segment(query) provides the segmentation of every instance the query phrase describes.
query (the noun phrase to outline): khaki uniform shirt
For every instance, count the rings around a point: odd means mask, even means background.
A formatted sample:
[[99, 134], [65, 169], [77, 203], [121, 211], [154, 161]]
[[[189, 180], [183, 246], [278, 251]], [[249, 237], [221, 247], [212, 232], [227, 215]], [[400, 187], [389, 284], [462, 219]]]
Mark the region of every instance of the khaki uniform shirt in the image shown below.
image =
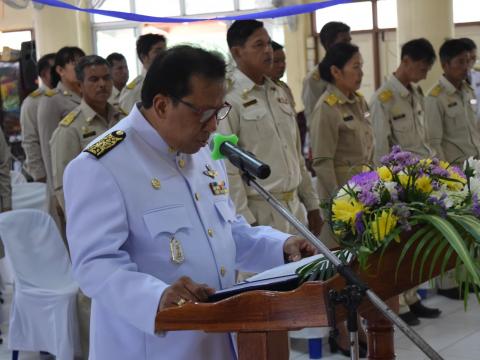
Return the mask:
[[77, 94], [67, 90], [60, 81], [55, 89], [46, 91], [39, 101], [37, 118], [41, 151], [47, 177], [47, 183], [51, 191], [53, 191], [52, 174], [52, 165], [50, 147], [49, 143], [52, 135], [61, 120], [72, 110], [79, 105], [81, 101], [81, 97]]
[[40, 145], [37, 115], [39, 102], [45, 91], [45, 88], [39, 88], [28, 95], [21, 105], [20, 120], [21, 129], [23, 138], [22, 142], [22, 146], [25, 152], [26, 158], [25, 164], [27, 172], [30, 174], [35, 181], [46, 177], [46, 172]]
[[131, 82], [125, 86], [120, 95], [119, 100], [119, 104], [122, 109], [128, 113], [131, 111], [133, 107], [137, 102], [141, 101], [141, 92], [145, 75], [144, 74], [138, 76]]
[[480, 153], [480, 134], [475, 113], [476, 102], [472, 88], [465, 82], [463, 82], [460, 89], [455, 88], [443, 75], [437, 84], [430, 91], [425, 102], [425, 109], [428, 137], [430, 142], [437, 152], [439, 158], [450, 162], [461, 163], [470, 156], [479, 157]]
[[302, 98], [304, 105], [304, 111], [306, 119], [308, 124], [310, 124], [310, 120], [313, 112], [318, 101], [321, 96], [325, 91], [329, 83], [321, 78], [319, 72], [318, 65], [309, 72], [303, 82]]
[[69, 162], [74, 158], [94, 139], [106, 131], [114, 125], [127, 114], [114, 107], [108, 103], [108, 117], [106, 119], [97, 114], [87, 103], [82, 100], [81, 104], [64, 117], [57, 128], [54, 132], [50, 140], [51, 156], [53, 168], [53, 188], [56, 196], [63, 210], [64, 208], [63, 185], [63, 177], [64, 171]]
[[110, 97], [108, 100], [108, 102], [114, 106], [118, 106], [119, 105], [120, 97], [121, 93], [122, 95], [122, 91], [118, 90], [115, 86], [112, 86], [112, 92]]
[[471, 87], [473, 88], [475, 96], [476, 104], [476, 110], [475, 108], [477, 118], [480, 122], [480, 64], [476, 64], [474, 68], [472, 69], [470, 73]]
[[389, 153], [393, 145], [399, 145], [403, 150], [411, 152], [422, 158], [432, 157], [436, 154], [429, 145], [427, 141], [424, 118], [424, 97], [420, 88], [416, 86], [412, 85], [410, 91], [392, 74], [389, 79], [379, 88], [373, 96], [370, 103], [371, 120], [374, 128], [375, 144], [375, 152], [374, 159], [376, 164], [379, 164], [381, 157]]
[[[222, 133], [228, 134], [233, 133], [239, 137], [239, 146], [253, 153], [271, 167], [271, 175], [267, 178], [258, 182], [269, 191], [281, 198], [281, 194], [293, 192], [295, 197], [299, 197], [308, 212], [319, 208], [319, 201], [314, 189], [301, 152], [301, 146], [298, 128], [292, 107], [285, 92], [271, 80], [266, 78], [262, 86], [257, 85], [239, 70], [235, 69], [231, 75], [226, 101], [233, 105], [228, 118], [220, 122], [219, 129]], [[227, 161], [227, 166], [230, 182], [230, 193], [240, 214], [244, 215], [249, 223], [259, 222], [249, 207], [249, 202], [254, 201], [258, 196], [255, 190], [245, 185], [242, 180], [238, 170]]]
[[295, 113], [295, 110], [296, 105], [293, 94], [290, 88], [287, 83], [281, 80], [279, 80], [275, 81], [275, 83], [282, 88], [285, 92], [291, 105]]
[[[10, 176], [11, 160], [11, 156], [10, 149], [5, 139], [5, 135], [0, 127], [0, 211], [10, 210], [12, 205], [11, 198], [11, 180]], [[0, 253], [4, 252], [0, 249]]]
[[362, 170], [363, 165], [371, 164], [373, 158], [374, 146], [373, 132], [368, 111], [368, 106], [362, 95], [355, 94], [353, 98], [347, 98], [335, 85], [329, 84], [326, 90], [319, 100], [312, 115], [310, 127], [310, 132], [313, 162], [312, 164], [317, 176], [317, 188], [320, 200], [328, 200], [333, 196], [340, 186], [344, 185], [351, 177]]

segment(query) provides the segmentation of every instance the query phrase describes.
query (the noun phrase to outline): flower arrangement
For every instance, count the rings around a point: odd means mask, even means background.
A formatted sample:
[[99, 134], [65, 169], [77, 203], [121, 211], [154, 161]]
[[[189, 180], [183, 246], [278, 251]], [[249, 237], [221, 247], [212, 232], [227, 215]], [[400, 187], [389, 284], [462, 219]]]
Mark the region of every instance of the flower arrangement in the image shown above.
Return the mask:
[[[480, 266], [477, 256], [480, 245], [480, 160], [468, 159], [465, 163], [464, 171], [457, 167], [435, 158], [429, 159], [421, 159], [395, 145], [390, 153], [382, 158], [380, 167], [353, 176], [324, 207], [327, 211], [332, 229], [343, 249], [342, 257], [347, 258], [347, 254], [354, 254], [362, 267], [366, 267], [368, 256], [377, 251], [384, 251], [393, 242], [404, 241], [402, 253], [396, 270], [412, 244], [417, 243], [414, 258], [420, 258], [422, 265], [428, 257], [432, 261], [432, 265], [442, 260], [443, 268], [453, 254], [457, 255], [457, 270], [463, 267], [465, 271], [456, 271], [458, 282], [480, 285]], [[304, 278], [324, 272], [328, 267], [323, 260], [307, 265], [297, 271]], [[401, 232], [413, 232], [412, 236], [405, 240], [401, 240]], [[439, 257], [446, 249], [445, 256]]]

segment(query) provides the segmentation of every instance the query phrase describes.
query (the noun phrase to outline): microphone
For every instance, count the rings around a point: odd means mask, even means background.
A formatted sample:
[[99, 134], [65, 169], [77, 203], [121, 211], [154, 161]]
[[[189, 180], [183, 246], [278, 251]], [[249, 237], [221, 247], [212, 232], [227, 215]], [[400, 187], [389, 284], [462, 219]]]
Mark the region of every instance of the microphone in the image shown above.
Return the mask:
[[236, 167], [252, 176], [262, 179], [266, 179], [270, 175], [271, 171], [269, 166], [256, 158], [251, 152], [244, 150], [237, 146], [238, 138], [235, 134], [229, 135], [224, 135], [216, 133], [211, 138], [209, 146], [212, 153], [211, 155], [213, 160], [217, 160], [226, 158]]

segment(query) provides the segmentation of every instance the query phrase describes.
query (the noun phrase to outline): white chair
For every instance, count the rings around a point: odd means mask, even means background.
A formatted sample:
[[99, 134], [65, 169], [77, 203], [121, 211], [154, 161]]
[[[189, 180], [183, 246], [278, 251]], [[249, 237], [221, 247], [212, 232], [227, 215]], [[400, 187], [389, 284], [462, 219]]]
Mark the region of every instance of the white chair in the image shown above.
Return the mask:
[[27, 181], [24, 175], [19, 171], [11, 170], [10, 173], [11, 185], [23, 183], [26, 183]]
[[12, 210], [25, 209], [35, 209], [44, 211], [48, 213], [48, 205], [47, 186], [45, 183], [37, 182], [32, 182], [28, 183], [22, 183], [12, 184]]
[[32, 209], [14, 210], [0, 214], [0, 236], [5, 246], [6, 254], [12, 265], [15, 284], [10, 315], [8, 343], [8, 348], [15, 351], [46, 351], [56, 356], [57, 360], [70, 360], [81, 353], [78, 328], [76, 298], [78, 290], [78, 286], [72, 278], [70, 261], [57, 227], [48, 213]]

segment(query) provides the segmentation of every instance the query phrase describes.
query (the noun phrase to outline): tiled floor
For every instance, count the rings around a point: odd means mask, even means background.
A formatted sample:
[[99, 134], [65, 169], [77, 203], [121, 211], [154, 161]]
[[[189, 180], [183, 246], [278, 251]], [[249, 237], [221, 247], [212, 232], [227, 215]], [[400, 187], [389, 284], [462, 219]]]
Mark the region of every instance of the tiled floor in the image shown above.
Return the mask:
[[[440, 296], [433, 296], [424, 302], [432, 307], [438, 307], [443, 311], [440, 319], [423, 319], [420, 325], [414, 328], [446, 360], [480, 360], [480, 306], [472, 295], [470, 299], [468, 311], [463, 310], [463, 302], [450, 300]], [[395, 340], [397, 359], [402, 360], [422, 360], [427, 358], [412, 342], [397, 330]], [[0, 360], [11, 359], [11, 352], [7, 349], [6, 342], [8, 311], [10, 299], [7, 293], [5, 304], [0, 307], [0, 320], [3, 320], [1, 327], [4, 342], [0, 347]], [[290, 360], [309, 360], [307, 342], [303, 340], [293, 340]], [[37, 353], [23, 352], [19, 356], [19, 360], [46, 360], [47, 358]], [[349, 358], [337, 354], [333, 355], [329, 353], [328, 346], [324, 346], [323, 359], [334, 360], [332, 359], [345, 360]]]

